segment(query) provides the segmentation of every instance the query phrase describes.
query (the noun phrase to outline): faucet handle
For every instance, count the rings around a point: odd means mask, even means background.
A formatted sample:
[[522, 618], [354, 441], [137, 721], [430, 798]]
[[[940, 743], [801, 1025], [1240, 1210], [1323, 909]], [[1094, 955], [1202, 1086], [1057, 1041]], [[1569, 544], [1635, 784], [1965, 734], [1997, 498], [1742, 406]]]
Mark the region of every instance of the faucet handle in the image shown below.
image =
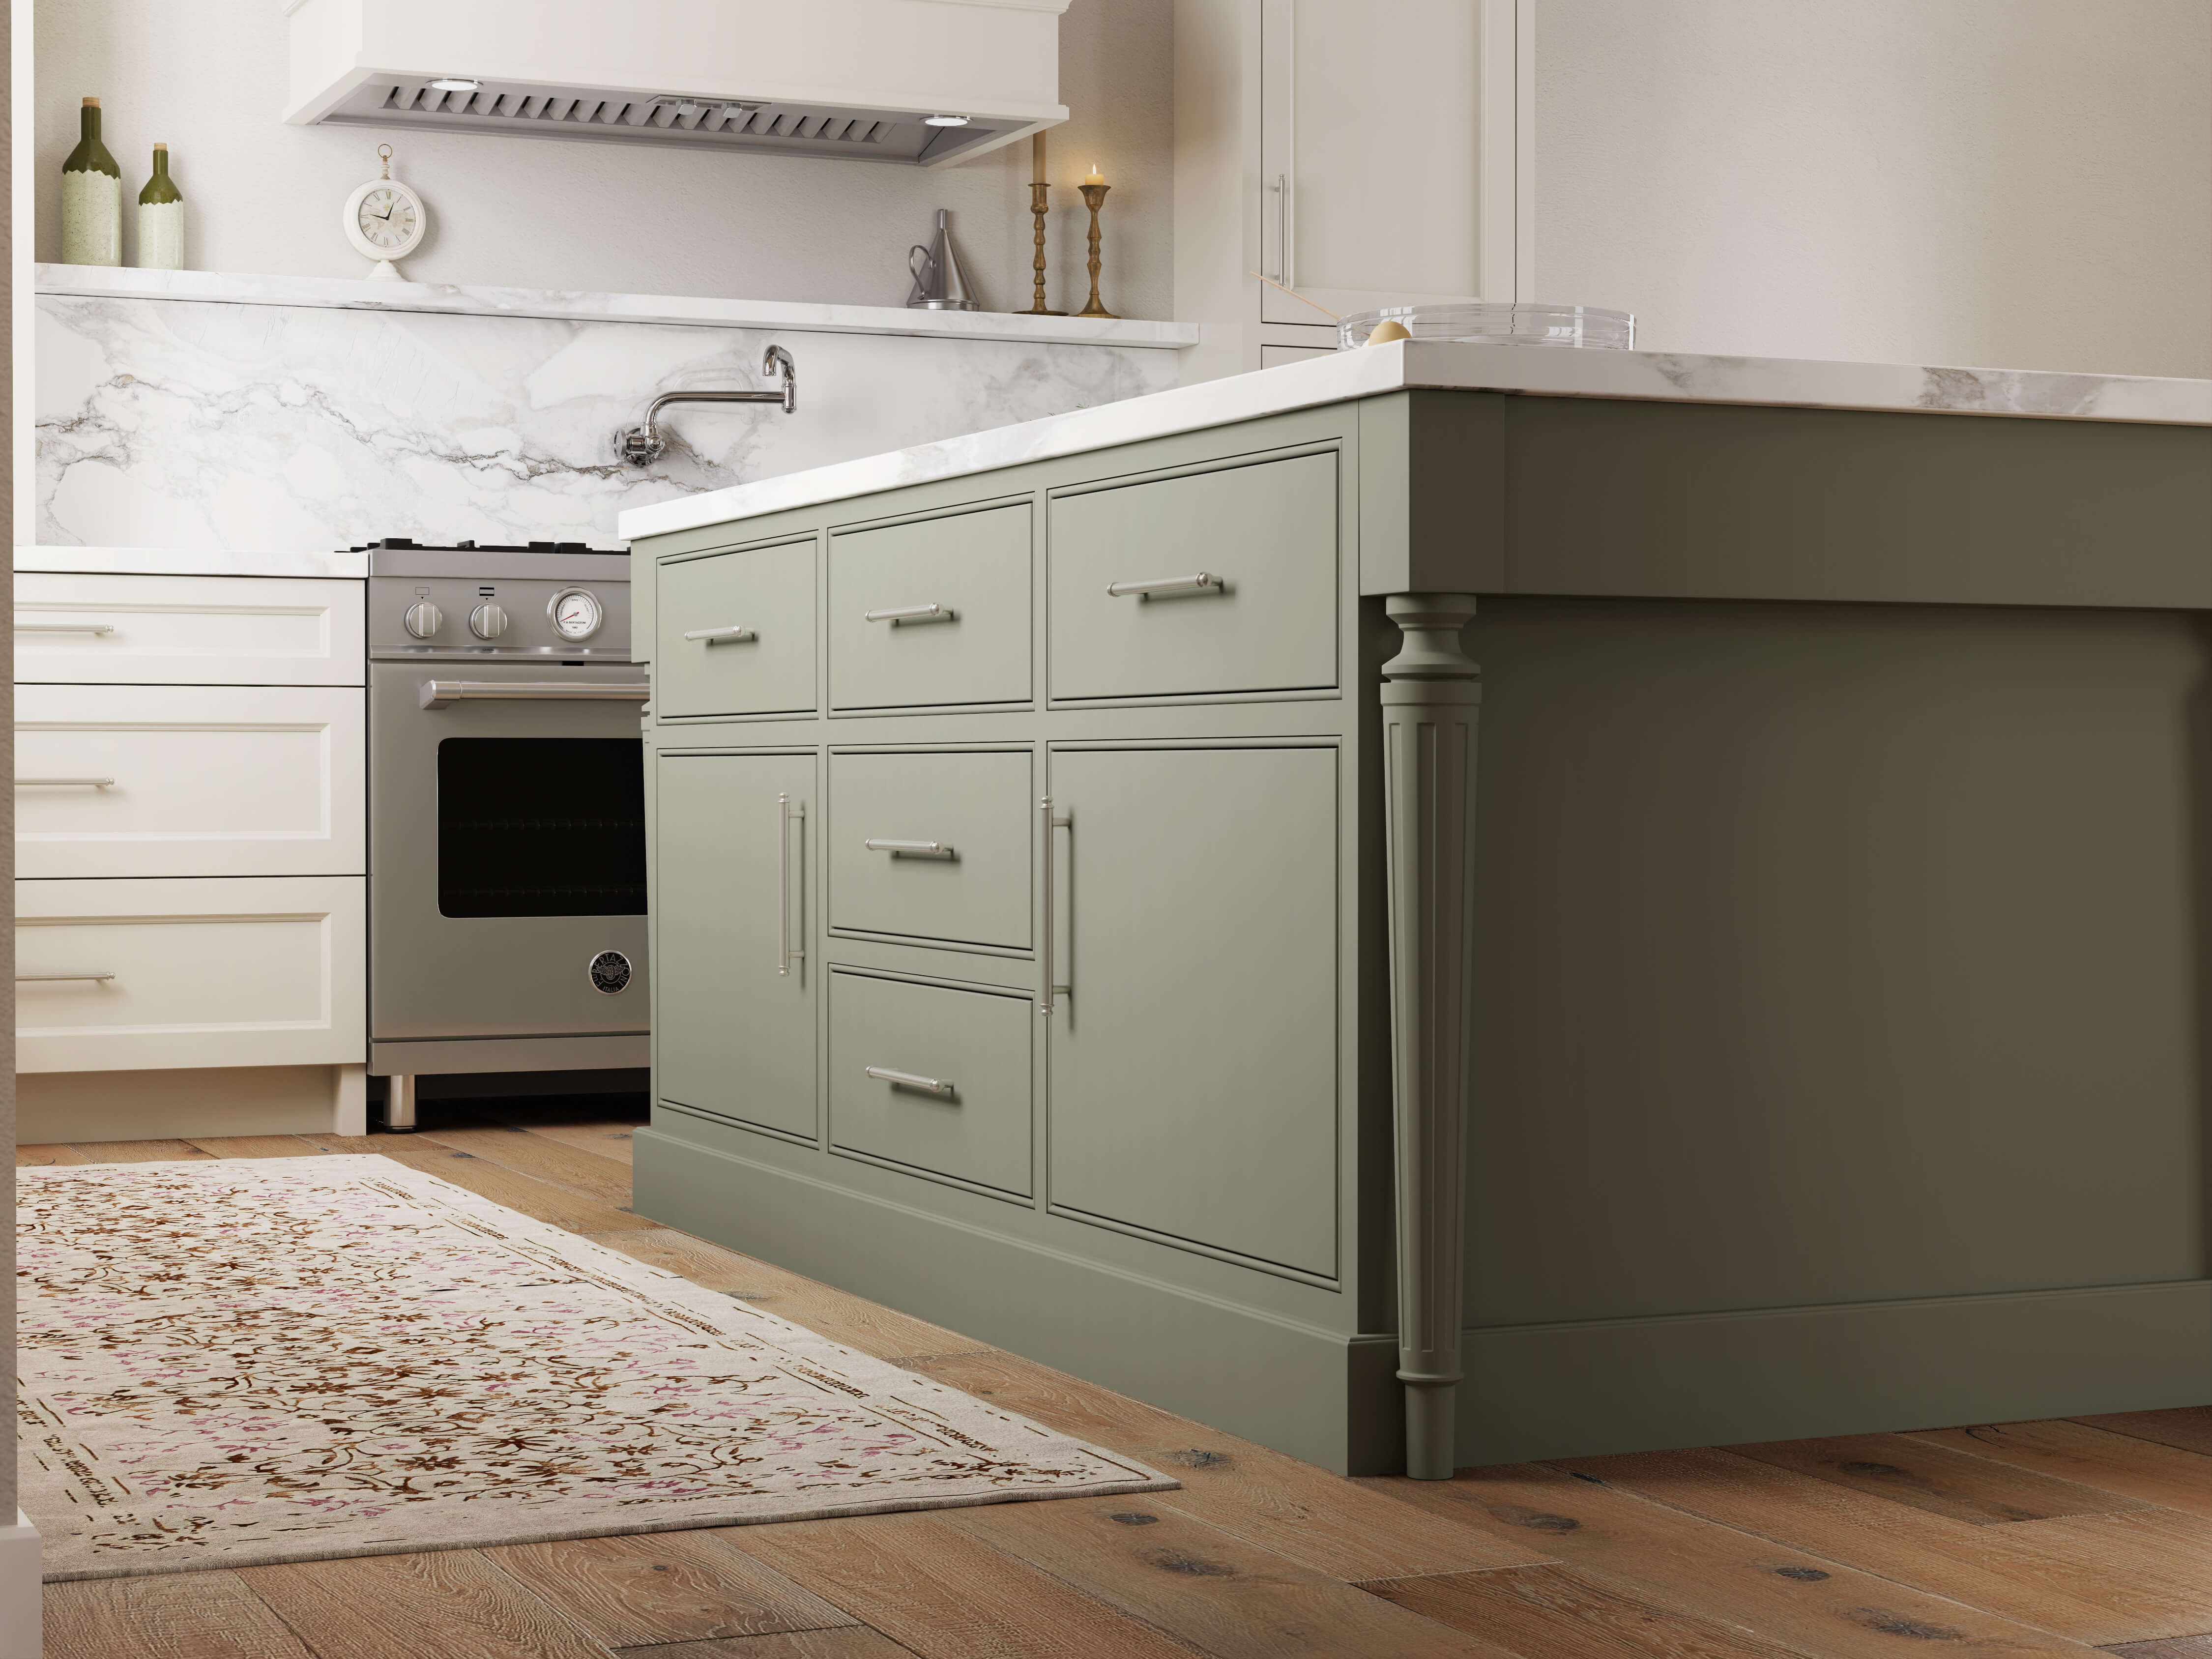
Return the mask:
[[631, 465], [646, 466], [659, 459], [665, 449], [665, 441], [652, 426], [640, 426], [623, 430], [617, 434], [616, 441], [619, 458]]
[[772, 344], [768, 347], [763, 357], [763, 374], [774, 374], [780, 372], [782, 379], [783, 411], [787, 414], [795, 412], [796, 398], [795, 378], [795, 365], [790, 353], [780, 344]]

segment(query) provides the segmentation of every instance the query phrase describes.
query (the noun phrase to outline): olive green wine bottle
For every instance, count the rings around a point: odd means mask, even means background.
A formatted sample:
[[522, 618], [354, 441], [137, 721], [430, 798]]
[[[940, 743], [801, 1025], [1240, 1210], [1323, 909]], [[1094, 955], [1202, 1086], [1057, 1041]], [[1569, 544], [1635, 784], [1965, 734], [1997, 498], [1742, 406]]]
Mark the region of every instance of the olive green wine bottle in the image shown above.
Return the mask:
[[84, 98], [81, 118], [81, 141], [64, 163], [62, 208], [62, 259], [65, 264], [120, 265], [122, 244], [121, 178], [119, 166], [100, 140], [101, 115], [98, 98]]
[[152, 175], [138, 196], [139, 211], [137, 265], [144, 269], [179, 270], [184, 268], [184, 198], [170, 177], [168, 146], [165, 143], [155, 144], [152, 154]]

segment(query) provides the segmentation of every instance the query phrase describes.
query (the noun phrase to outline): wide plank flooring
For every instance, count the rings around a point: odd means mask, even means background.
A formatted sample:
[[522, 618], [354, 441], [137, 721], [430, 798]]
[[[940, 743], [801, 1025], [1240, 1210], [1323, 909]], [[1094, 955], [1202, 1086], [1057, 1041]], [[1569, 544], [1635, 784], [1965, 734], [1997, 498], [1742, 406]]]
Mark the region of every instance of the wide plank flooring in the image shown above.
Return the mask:
[[1450, 1483], [1348, 1480], [655, 1223], [629, 1210], [631, 1115], [504, 1101], [468, 1117], [449, 1109], [415, 1137], [264, 1136], [19, 1147], [19, 1166], [378, 1152], [1038, 1420], [1168, 1469], [1185, 1483], [1176, 1492], [53, 1584], [46, 1589], [46, 1659], [1867, 1659], [1951, 1650], [1998, 1659], [2212, 1659], [2212, 1407], [1607, 1457], [1465, 1472]]

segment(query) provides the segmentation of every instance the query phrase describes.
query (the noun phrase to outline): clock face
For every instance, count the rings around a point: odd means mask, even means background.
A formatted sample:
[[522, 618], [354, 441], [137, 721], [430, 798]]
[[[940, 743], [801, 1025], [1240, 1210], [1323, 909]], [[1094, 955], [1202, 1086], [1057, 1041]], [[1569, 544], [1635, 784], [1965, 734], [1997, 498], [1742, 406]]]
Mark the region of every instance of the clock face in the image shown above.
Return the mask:
[[363, 239], [380, 250], [402, 247], [414, 238], [417, 227], [417, 215], [413, 203], [388, 185], [378, 185], [364, 196], [356, 210], [357, 225]]
[[599, 631], [604, 619], [603, 608], [595, 596], [586, 590], [567, 590], [556, 596], [552, 606], [552, 619], [556, 630], [565, 641], [580, 641], [588, 639]]

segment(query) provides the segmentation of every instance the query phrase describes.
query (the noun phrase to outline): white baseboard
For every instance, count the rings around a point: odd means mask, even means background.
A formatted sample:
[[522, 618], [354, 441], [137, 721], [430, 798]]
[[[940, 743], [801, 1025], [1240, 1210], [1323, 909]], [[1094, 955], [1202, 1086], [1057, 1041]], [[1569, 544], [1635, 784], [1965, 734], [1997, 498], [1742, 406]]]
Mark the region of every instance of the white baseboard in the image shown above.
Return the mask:
[[42, 1577], [40, 1536], [26, 1515], [19, 1509], [15, 1526], [0, 1528], [0, 1659], [39, 1659], [42, 1650], [41, 1613]]

